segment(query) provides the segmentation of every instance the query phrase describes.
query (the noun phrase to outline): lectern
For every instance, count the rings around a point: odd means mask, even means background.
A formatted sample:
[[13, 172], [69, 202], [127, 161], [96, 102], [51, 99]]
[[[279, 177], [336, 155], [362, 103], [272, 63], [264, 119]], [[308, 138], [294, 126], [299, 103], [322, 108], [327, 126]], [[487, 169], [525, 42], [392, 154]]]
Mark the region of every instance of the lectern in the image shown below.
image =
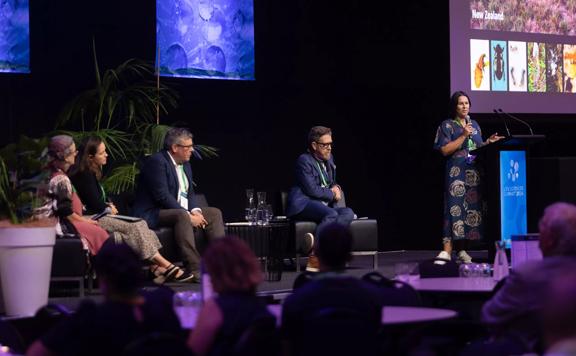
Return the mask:
[[494, 241], [506, 240], [506, 247], [510, 248], [511, 235], [523, 235], [527, 233], [527, 186], [526, 178], [528, 169], [527, 164], [528, 147], [545, 139], [545, 135], [511, 135], [497, 142], [480, 147], [470, 152], [470, 154], [476, 156], [477, 164], [485, 170], [482, 192], [487, 204], [487, 209], [484, 219], [484, 237], [488, 244], [489, 256], [492, 260], [495, 254]]

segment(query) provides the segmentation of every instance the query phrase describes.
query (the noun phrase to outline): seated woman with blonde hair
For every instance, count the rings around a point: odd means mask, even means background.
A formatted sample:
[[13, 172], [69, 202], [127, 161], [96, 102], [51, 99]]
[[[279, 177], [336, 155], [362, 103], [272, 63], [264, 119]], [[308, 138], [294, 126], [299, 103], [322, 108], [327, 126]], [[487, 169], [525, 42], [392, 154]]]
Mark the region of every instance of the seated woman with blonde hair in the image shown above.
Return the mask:
[[204, 253], [204, 263], [211, 280], [216, 297], [207, 300], [199, 314], [196, 324], [188, 339], [188, 345], [197, 356], [233, 354], [242, 335], [255, 321], [271, 320], [274, 328], [275, 323], [273, 315], [268, 311], [266, 305], [256, 297], [256, 290], [263, 277], [259, 262], [254, 254], [245, 242], [235, 237], [227, 237], [213, 242]]

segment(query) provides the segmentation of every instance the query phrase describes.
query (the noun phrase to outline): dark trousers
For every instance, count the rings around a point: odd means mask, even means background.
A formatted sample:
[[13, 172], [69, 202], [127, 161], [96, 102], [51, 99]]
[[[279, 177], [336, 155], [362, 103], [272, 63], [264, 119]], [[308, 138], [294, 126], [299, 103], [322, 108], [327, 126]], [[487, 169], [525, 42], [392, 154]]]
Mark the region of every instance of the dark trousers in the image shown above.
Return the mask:
[[325, 205], [320, 201], [314, 200], [310, 200], [304, 209], [300, 213], [293, 217], [295, 220], [306, 221], [313, 221], [317, 223], [316, 235], [326, 226], [332, 223], [338, 223], [347, 226], [351, 223], [354, 218], [354, 212], [349, 208], [343, 207], [335, 208]]
[[[194, 228], [192, 225], [189, 212], [183, 209], [161, 209], [159, 213], [159, 226], [165, 226], [174, 228], [174, 236], [177, 244], [181, 251], [184, 260], [185, 268], [189, 271], [196, 273], [200, 270], [200, 255], [195, 244]], [[225, 235], [224, 225], [221, 211], [217, 208], [209, 207], [202, 208], [202, 213], [208, 224], [204, 229], [205, 234], [209, 241], [215, 238], [219, 238]]]

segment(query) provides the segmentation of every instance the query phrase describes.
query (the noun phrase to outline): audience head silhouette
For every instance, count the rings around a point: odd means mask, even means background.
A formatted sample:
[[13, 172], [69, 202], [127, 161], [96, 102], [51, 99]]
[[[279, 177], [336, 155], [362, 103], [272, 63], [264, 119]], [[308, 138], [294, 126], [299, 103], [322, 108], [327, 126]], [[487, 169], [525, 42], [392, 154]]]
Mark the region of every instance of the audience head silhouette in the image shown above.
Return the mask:
[[113, 297], [120, 297], [129, 298], [137, 295], [141, 283], [142, 275], [141, 264], [139, 259], [135, 252], [126, 244], [121, 244], [105, 243], [94, 259], [96, 272], [100, 280], [104, 295], [108, 298]]
[[544, 214], [540, 220], [539, 225], [540, 237], [539, 244], [544, 256], [576, 256], [576, 206], [572, 204], [562, 202], [558, 202], [550, 205], [545, 209]]
[[257, 285], [261, 282], [263, 277], [259, 262], [249, 246], [242, 240], [236, 237], [225, 237], [211, 243], [204, 255], [204, 261], [207, 271], [211, 277], [211, 281], [214, 289], [217, 293], [236, 292], [255, 292]]
[[318, 258], [320, 263], [320, 270], [344, 270], [347, 262], [351, 261], [352, 238], [349, 227], [337, 223], [333, 223], [321, 229], [317, 237], [317, 242], [314, 248], [315, 254]]

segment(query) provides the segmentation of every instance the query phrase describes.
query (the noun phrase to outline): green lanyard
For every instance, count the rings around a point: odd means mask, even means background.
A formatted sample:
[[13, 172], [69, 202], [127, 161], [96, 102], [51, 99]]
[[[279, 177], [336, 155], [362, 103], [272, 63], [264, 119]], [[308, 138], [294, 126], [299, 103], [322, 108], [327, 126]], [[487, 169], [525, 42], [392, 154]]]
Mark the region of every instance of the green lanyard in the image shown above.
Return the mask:
[[188, 182], [186, 175], [184, 171], [183, 165], [178, 165], [178, 170], [181, 176], [183, 185], [183, 192], [188, 192], [189, 185]]
[[[323, 169], [321, 167], [318, 161], [316, 161], [316, 163], [318, 170], [319, 171], [322, 183], [322, 187], [327, 187], [329, 186], [326, 178], [324, 175]], [[326, 173], [327, 175], [327, 172]]]
[[101, 192], [101, 198], [103, 202], [106, 202], [107, 200], [106, 194], [104, 189], [102, 185], [99, 183], [98, 182]]

